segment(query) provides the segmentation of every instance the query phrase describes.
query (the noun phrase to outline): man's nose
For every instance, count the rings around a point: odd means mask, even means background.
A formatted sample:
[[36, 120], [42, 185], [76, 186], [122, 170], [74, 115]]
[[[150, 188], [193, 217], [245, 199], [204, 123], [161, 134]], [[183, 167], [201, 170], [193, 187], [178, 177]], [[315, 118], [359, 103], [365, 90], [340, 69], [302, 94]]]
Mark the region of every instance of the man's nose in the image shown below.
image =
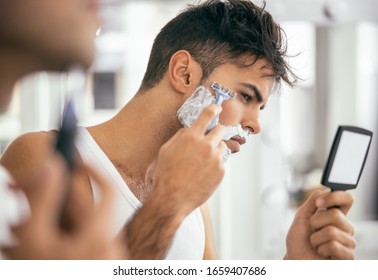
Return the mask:
[[256, 134], [260, 133], [261, 130], [259, 118], [259, 111], [251, 113], [250, 111], [249, 113], [246, 117], [242, 124], [243, 129], [247, 130], [248, 131], [252, 134]]

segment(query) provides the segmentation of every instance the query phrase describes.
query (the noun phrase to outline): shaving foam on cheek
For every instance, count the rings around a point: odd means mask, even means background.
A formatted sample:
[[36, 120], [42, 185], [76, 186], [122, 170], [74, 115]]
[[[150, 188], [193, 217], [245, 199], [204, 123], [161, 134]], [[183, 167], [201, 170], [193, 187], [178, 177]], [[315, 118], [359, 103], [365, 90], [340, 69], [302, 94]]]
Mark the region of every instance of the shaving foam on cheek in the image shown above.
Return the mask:
[[[208, 107], [210, 104], [214, 103], [218, 105], [222, 105], [223, 101], [228, 100], [234, 100], [237, 94], [216, 82], [211, 83], [211, 88], [215, 91], [215, 95], [207, 88], [203, 86], [199, 86], [180, 108], [177, 112], [178, 118], [184, 127], [190, 127], [193, 123], [198, 117], [204, 108]], [[207, 129], [208, 132], [214, 127], [219, 124], [219, 116], [220, 115], [216, 116]]]
[[[211, 88], [215, 91], [215, 95], [207, 88], [202, 85], [196, 88], [192, 95], [187, 99], [177, 112], [177, 116], [181, 123], [187, 128], [191, 126], [205, 108], [214, 103], [222, 106], [223, 101], [235, 99], [236, 95], [237, 94], [216, 82], [212, 82]], [[219, 124], [219, 116], [220, 115], [216, 116], [207, 129], [207, 132], [211, 130], [214, 127]], [[223, 162], [226, 162], [231, 154], [231, 150], [227, 148], [225, 155], [223, 157]], [[227, 139], [228, 140], [234, 136], [235, 134]]]
[[[232, 137], [237, 136], [241, 137], [242, 138], [247, 139], [251, 134], [250, 132], [243, 129], [240, 124], [236, 126], [227, 126], [225, 127], [226, 131], [225, 135], [223, 138], [224, 141], [227, 141], [231, 139]], [[231, 155], [232, 153], [230, 149], [228, 147], [223, 157], [223, 162], [225, 163]]]
[[214, 103], [216, 99], [213, 95], [208, 89], [203, 86], [199, 86], [180, 108], [177, 112], [178, 118], [183, 125], [183, 126], [187, 128], [191, 126], [203, 110], [205, 108]]

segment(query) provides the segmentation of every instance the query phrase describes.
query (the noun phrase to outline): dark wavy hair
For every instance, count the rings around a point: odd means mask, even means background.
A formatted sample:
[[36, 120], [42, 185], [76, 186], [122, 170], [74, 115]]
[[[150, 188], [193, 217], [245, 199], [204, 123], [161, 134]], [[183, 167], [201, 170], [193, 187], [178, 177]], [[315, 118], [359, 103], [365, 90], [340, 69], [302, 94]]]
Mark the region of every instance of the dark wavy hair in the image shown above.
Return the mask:
[[[190, 5], [182, 12], [163, 27], [154, 42], [145, 75], [141, 85], [140, 92], [150, 89], [160, 82], [168, 68], [170, 59], [174, 53], [180, 50], [186, 50], [201, 65], [203, 72], [202, 80], [204, 80], [220, 65], [227, 63], [249, 66], [259, 59], [265, 59], [268, 63], [266, 67], [271, 69], [277, 86], [283, 81], [292, 86], [297, 82], [298, 78], [290, 68], [286, 60], [287, 56], [286, 36], [282, 29], [265, 9], [265, 0], [260, 8], [248, 0], [208, 0], [198, 5]], [[245, 55], [251, 55], [256, 59], [251, 62], [244, 60]]]

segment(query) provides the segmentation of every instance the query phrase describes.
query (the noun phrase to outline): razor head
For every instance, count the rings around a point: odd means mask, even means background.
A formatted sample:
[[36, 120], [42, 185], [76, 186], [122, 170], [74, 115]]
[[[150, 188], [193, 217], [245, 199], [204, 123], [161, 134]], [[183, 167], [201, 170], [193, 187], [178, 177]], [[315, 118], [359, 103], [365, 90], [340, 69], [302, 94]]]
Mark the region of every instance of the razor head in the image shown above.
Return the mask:
[[236, 93], [227, 88], [223, 86], [217, 82], [214, 81], [211, 85], [211, 88], [215, 90], [218, 95], [222, 95], [223, 96], [223, 100], [226, 100], [235, 99], [236, 95]]

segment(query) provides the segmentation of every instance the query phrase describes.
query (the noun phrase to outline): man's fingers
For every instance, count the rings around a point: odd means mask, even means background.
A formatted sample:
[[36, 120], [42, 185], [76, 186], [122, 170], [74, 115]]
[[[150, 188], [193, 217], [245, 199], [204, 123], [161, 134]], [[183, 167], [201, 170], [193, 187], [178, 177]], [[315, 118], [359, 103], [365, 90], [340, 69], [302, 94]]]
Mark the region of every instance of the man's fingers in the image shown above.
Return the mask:
[[212, 120], [222, 111], [222, 109], [219, 105], [211, 104], [211, 105], [203, 110], [199, 116], [194, 122], [192, 125], [192, 128], [199, 131], [203, 134], [205, 133]]
[[344, 231], [343, 231], [336, 227], [331, 225], [325, 227], [320, 230], [319, 230], [312, 234], [310, 239], [311, 243], [314, 248], [317, 248], [322, 245], [330, 242], [335, 241], [341, 244], [346, 247], [353, 249], [357, 248], [356, 247], [356, 243], [355, 239], [351, 235]]
[[225, 136], [225, 127], [221, 125], [217, 125], [205, 136], [208, 138], [210, 138], [212, 143], [216, 145], [217, 145], [222, 141], [224, 136]]
[[336, 208], [332, 208], [322, 211], [321, 211], [312, 216], [310, 222], [311, 228], [315, 231], [320, 229], [329, 225], [332, 225], [349, 234], [352, 235], [354, 234], [354, 227], [349, 221], [346, 217], [345, 214], [340, 211], [340, 209]]
[[337, 206], [345, 215], [348, 213], [353, 204], [354, 200], [353, 196], [348, 192], [342, 191], [332, 191], [334, 192], [324, 193], [316, 198], [316, 203], [317, 207], [322, 208], [329, 208]]
[[309, 219], [313, 216], [312, 215], [316, 213], [319, 207], [316, 204], [317, 199], [321, 194], [330, 192], [327, 189], [325, 190], [315, 190], [311, 195], [302, 205], [298, 210], [296, 216], [296, 217], [301, 218]]
[[321, 245], [317, 248], [317, 253], [324, 258], [339, 260], [354, 260], [355, 258], [354, 248], [347, 247], [342, 244], [338, 242], [333, 240], [333, 241], [328, 242]]
[[52, 157], [41, 166], [24, 176], [19, 182], [21, 184], [28, 187], [23, 188], [28, 198], [32, 215], [30, 218], [36, 222], [47, 222], [56, 223], [61, 210], [62, 200], [63, 195], [67, 186], [64, 184], [65, 180], [66, 169], [64, 163], [60, 157], [56, 157]]

